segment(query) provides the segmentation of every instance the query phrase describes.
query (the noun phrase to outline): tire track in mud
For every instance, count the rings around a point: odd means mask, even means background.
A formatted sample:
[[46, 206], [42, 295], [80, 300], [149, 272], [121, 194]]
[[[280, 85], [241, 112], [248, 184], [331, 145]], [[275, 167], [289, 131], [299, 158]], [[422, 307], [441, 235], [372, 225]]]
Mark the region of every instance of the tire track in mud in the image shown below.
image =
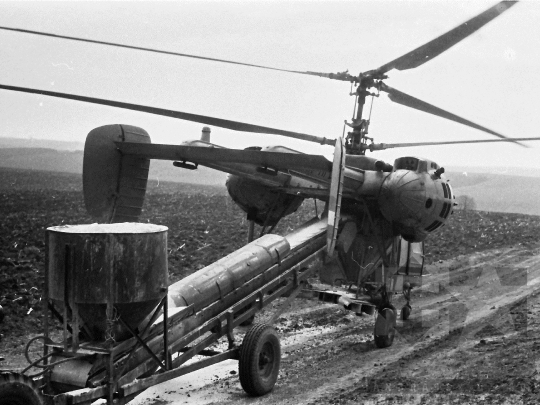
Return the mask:
[[[432, 308], [438, 304], [439, 308], [421, 311], [421, 320], [400, 328], [400, 337], [408, 340], [411, 346], [403, 348], [396, 353], [386, 352], [381, 359], [386, 363], [382, 373], [374, 369], [363, 369], [364, 373], [357, 381], [358, 386], [347, 384], [335, 384], [328, 393], [322, 388], [313, 393], [310, 400], [300, 403], [356, 403], [360, 401], [379, 400], [381, 396], [406, 403], [418, 402], [425, 403], [448, 403], [448, 396], [460, 390], [444, 390], [440, 385], [457, 386], [447, 383], [460, 378], [455, 369], [440, 369], [445, 356], [451, 359], [457, 352], [470, 353], [471, 348], [489, 345], [485, 339], [475, 339], [479, 332], [491, 328], [491, 333], [501, 336], [508, 334], [511, 339], [527, 331], [527, 325], [520, 328], [516, 319], [512, 315], [512, 309], [524, 305], [526, 310], [528, 301], [540, 304], [538, 297], [540, 290], [540, 256], [537, 250], [534, 254], [512, 249], [503, 253], [491, 252], [492, 259], [477, 262], [478, 258], [473, 256], [468, 260], [470, 265], [455, 268], [455, 273], [438, 271], [424, 287], [432, 287], [438, 283], [439, 292], [450, 296], [442, 302], [439, 294], [422, 301], [421, 308]], [[475, 380], [481, 396], [500, 380], [507, 380], [514, 370], [494, 370], [495, 377]], [[529, 363], [533, 374], [540, 365], [535, 356]], [[468, 283], [453, 282], [465, 273]], [[432, 393], [441, 391], [442, 398], [433, 398]], [[502, 265], [506, 266], [502, 272], [495, 271]], [[470, 271], [480, 268], [480, 274]], [[359, 377], [360, 369], [353, 373]], [[426, 331], [424, 325], [432, 325]], [[413, 398], [403, 398], [407, 394]]]
[[[210, 384], [198, 388], [196, 397], [188, 397], [168, 391], [170, 395], [160, 397], [160, 402], [153, 402], [156, 397], [137, 403], [144, 404], [220, 403], [225, 404], [278, 404], [375, 403], [383, 398], [400, 403], [444, 403], [456, 389], [459, 373], [481, 365], [482, 358], [493, 351], [499, 353], [498, 344], [491, 343], [504, 336], [507, 341], [517, 340], [532, 354], [537, 341], [524, 335], [533, 326], [517, 327], [524, 311], [514, 313], [516, 308], [524, 306], [526, 321], [528, 308], [537, 304], [540, 313], [540, 250], [529, 251], [517, 248], [485, 252], [430, 266], [430, 274], [413, 296], [413, 312], [410, 321], [398, 321], [398, 333], [392, 347], [383, 350], [375, 347], [372, 334], [374, 318], [370, 316], [357, 317], [347, 311], [326, 304], [304, 303], [308, 307], [290, 311], [281, 318], [283, 353], [280, 377], [272, 393], [261, 398], [248, 398], [242, 390], [236, 375], [217, 378]], [[504, 380], [512, 371], [503, 363], [498, 377], [480, 377], [476, 395], [489, 395], [488, 389], [500, 379]], [[517, 358], [534, 369], [536, 357], [526, 360], [521, 354]], [[405, 302], [400, 298], [394, 303], [397, 309]], [[524, 379], [528, 374], [518, 374]], [[506, 358], [506, 353], [498, 357]]]

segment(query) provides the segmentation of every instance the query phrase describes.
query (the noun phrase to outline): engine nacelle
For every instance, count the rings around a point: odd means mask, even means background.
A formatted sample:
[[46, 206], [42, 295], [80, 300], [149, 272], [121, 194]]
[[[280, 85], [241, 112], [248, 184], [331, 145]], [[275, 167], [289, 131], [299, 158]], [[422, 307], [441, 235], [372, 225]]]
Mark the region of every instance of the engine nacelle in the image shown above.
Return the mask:
[[278, 192], [256, 182], [245, 178], [233, 175], [229, 175], [226, 184], [228, 192], [233, 200], [243, 211], [247, 213], [248, 219], [254, 221], [259, 225], [273, 226], [283, 217], [292, 214], [299, 208], [303, 201], [303, 197]]
[[433, 162], [411, 157], [397, 159], [394, 165], [395, 171], [386, 177], [382, 185], [379, 198], [380, 209], [386, 219], [391, 221], [396, 231], [408, 242], [422, 242], [428, 234], [443, 226], [453, 210], [454, 198], [450, 185], [440, 176], [444, 170]]

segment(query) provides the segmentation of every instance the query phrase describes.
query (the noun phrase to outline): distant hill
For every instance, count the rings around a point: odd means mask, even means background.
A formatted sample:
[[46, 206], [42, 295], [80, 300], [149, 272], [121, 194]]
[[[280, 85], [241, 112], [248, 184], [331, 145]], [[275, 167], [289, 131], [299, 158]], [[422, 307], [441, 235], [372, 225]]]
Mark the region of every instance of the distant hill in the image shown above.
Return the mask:
[[57, 150], [48, 148], [2, 148], [0, 151], [0, 166], [12, 168], [52, 171], [75, 173], [82, 173], [82, 151]]
[[[509, 212], [536, 215], [540, 215], [540, 170], [535, 169], [501, 168], [456, 167], [445, 173], [457, 196], [467, 195], [474, 199], [477, 210], [496, 212]], [[82, 174], [83, 150], [74, 150], [70, 147], [77, 146], [77, 142], [70, 142], [35, 140], [24, 140], [13, 138], [0, 138], [0, 167], [64, 172]], [[194, 184], [224, 186], [226, 174], [210, 169], [202, 167], [194, 171], [186, 170], [173, 167], [171, 162], [154, 160], [151, 164], [150, 180], [180, 182]], [[4, 145], [18, 145], [15, 147], [8, 147]], [[31, 147], [34, 143], [41, 146]], [[51, 147], [58, 144], [57, 149]]]
[[81, 150], [81, 152], [84, 148], [84, 142], [68, 141], [62, 141], [41, 139], [29, 138], [20, 138], [0, 137], [0, 148], [45, 148], [59, 150], [68, 150], [70, 151]]
[[468, 173], [466, 175], [462, 173], [448, 173], [448, 177], [456, 195], [456, 196], [465, 195], [472, 197], [475, 201], [477, 210], [495, 212], [520, 213], [534, 215], [540, 215], [540, 178], [536, 177], [513, 176], [487, 173]]
[[460, 173], [465, 173], [467, 174], [476, 173], [513, 176], [530, 177], [540, 177], [540, 168], [531, 168], [509, 167], [498, 167], [476, 166], [467, 167], [463, 166], [448, 166], [444, 168], [446, 168], [447, 172]]
[[150, 166], [149, 179], [159, 181], [169, 181], [194, 184], [220, 186], [225, 187], [225, 185], [227, 174], [216, 170], [201, 166], [196, 170], [188, 170], [174, 167], [171, 161], [152, 160]]
[[[83, 151], [74, 151], [47, 149], [45, 148], [0, 148], [0, 167], [62, 172], [82, 174]], [[193, 171], [177, 168], [172, 165], [173, 162], [153, 160], [150, 166], [150, 170], [149, 179], [159, 181], [170, 181], [206, 185], [215, 185], [224, 186], [226, 178], [226, 174], [221, 172], [203, 167]]]

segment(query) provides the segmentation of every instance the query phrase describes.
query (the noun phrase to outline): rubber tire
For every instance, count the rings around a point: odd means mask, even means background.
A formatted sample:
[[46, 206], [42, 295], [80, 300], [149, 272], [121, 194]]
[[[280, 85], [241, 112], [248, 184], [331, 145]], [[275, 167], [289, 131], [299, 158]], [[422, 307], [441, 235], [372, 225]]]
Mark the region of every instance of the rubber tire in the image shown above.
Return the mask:
[[247, 394], [251, 396], [260, 396], [266, 394], [272, 390], [277, 380], [279, 372], [281, 352], [279, 338], [274, 328], [265, 324], [255, 324], [246, 334], [240, 349], [239, 370], [239, 376], [242, 387]]
[[411, 313], [411, 309], [412, 309], [410, 305], [405, 305], [401, 310], [401, 319], [405, 321], [409, 319]]
[[18, 373], [6, 372], [8, 373], [0, 373], [0, 405], [44, 405], [45, 401], [39, 390], [33, 380], [26, 376]]
[[[375, 343], [378, 348], [385, 348], [390, 347], [393, 343], [396, 331], [394, 327], [389, 335], [376, 335], [374, 331], [374, 339]], [[383, 306], [379, 311], [379, 315], [385, 309], [391, 309], [395, 314], [396, 310], [394, 306], [390, 304], [390, 305]]]

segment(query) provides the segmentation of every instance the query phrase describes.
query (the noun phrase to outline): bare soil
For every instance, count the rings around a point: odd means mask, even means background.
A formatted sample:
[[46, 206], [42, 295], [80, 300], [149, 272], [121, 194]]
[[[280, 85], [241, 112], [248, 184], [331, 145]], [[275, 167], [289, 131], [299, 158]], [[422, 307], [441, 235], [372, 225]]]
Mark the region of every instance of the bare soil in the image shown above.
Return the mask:
[[[413, 291], [413, 312], [409, 321], [398, 323], [398, 334], [393, 346], [387, 349], [376, 349], [372, 336], [374, 317], [358, 317], [340, 307], [308, 299], [297, 299], [290, 310], [278, 319], [276, 326], [282, 338], [283, 354], [280, 376], [274, 392], [262, 398], [248, 398], [239, 386], [236, 363], [222, 365], [220, 370], [205, 369], [199, 377], [187, 376], [149, 390], [134, 403], [143, 404], [220, 403], [314, 404], [401, 403], [433, 404], [438, 403], [540, 403], [539, 358], [540, 338], [538, 316], [540, 312], [540, 217], [515, 214], [457, 211], [449, 224], [426, 242], [427, 273], [421, 288]], [[43, 283], [45, 229], [50, 226], [93, 222], [85, 213], [79, 175], [26, 171], [0, 168], [0, 302], [5, 316], [0, 326], [0, 368], [18, 369], [27, 365], [22, 352], [27, 341], [42, 332], [41, 298]], [[246, 237], [245, 217], [221, 189], [169, 183], [151, 183], [142, 221], [169, 226], [169, 266], [171, 283], [242, 246]], [[275, 230], [283, 235], [315, 214], [314, 202], [306, 201], [300, 210]], [[402, 308], [402, 298], [395, 296], [395, 307]], [[270, 314], [263, 313], [258, 316], [263, 320]]]

